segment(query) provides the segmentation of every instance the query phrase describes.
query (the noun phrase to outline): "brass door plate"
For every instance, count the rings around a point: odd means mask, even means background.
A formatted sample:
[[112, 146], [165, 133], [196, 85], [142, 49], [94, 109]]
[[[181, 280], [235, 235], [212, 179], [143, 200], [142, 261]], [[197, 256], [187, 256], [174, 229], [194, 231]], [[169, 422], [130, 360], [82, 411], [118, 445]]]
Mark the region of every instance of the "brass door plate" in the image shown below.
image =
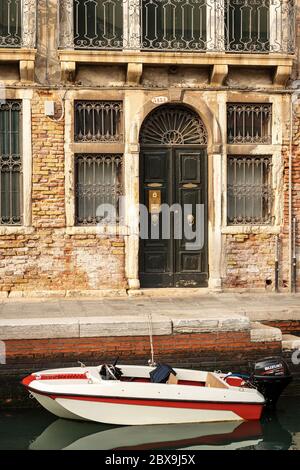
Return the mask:
[[159, 214], [161, 211], [161, 190], [150, 190], [149, 193], [149, 208], [150, 214]]

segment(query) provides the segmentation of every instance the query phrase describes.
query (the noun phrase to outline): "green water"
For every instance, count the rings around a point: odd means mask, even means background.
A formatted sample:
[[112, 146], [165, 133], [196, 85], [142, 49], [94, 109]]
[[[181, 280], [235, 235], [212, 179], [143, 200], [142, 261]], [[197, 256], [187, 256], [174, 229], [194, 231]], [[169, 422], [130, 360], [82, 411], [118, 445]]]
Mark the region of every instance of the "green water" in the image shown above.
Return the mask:
[[192, 450], [231, 449], [251, 449], [255, 450], [264, 449], [275, 450], [300, 449], [300, 397], [296, 398], [283, 398], [279, 401], [276, 413], [265, 414], [260, 422], [242, 422], [170, 425], [117, 427], [92, 423], [84, 423], [58, 419], [42, 409], [27, 410], [6, 412], [0, 411], [0, 450], [6, 450], [25, 449], [40, 450], [78, 449], [83, 450], [93, 449], [102, 450], [150, 450], [188, 449]]

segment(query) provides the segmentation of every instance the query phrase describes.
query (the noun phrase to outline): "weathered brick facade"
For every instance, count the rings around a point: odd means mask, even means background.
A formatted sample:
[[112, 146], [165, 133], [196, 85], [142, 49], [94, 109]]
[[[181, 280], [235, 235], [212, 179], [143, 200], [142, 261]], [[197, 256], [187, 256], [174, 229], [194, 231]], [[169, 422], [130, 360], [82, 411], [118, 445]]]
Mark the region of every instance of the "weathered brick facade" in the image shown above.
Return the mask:
[[1, 268], [3, 272], [1, 276], [1, 290], [13, 296], [14, 291], [45, 291], [50, 290], [61, 291], [70, 290], [70, 291], [111, 289], [116, 288], [121, 289], [126, 287], [124, 276], [124, 249], [121, 245], [125, 245], [120, 239], [112, 238], [105, 238], [95, 235], [66, 235], [65, 230], [40, 228], [33, 231], [31, 235], [13, 235], [1, 237], [0, 245], [1, 249]]
[[50, 100], [52, 96], [50, 91], [35, 91], [32, 102], [32, 151], [33, 155], [32, 176], [32, 226], [22, 234], [0, 235], [0, 291], [9, 292], [13, 296], [15, 292], [30, 291], [56, 291], [97, 290], [111, 288], [126, 288], [124, 273], [124, 238], [100, 236], [95, 233], [86, 235], [82, 234], [69, 235], [66, 230], [65, 203], [64, 125], [64, 121], [55, 122], [46, 117], [44, 113], [44, 99]]
[[251, 288], [265, 288], [269, 285], [269, 281], [274, 279], [274, 264], [275, 244], [274, 235], [266, 234], [239, 234], [235, 235], [228, 235], [226, 238], [226, 249], [225, 253], [226, 265], [226, 276], [223, 283], [224, 287]]
[[[96, 99], [121, 100], [124, 104], [124, 142], [116, 149], [125, 156], [125, 173], [124, 193], [129, 199], [128, 205], [139, 200], [139, 131], [144, 118], [158, 105], [160, 96], [171, 103], [189, 105], [200, 114], [208, 131], [209, 189], [208, 200], [209, 254], [209, 286], [215, 289], [274, 289], [276, 234], [280, 235], [279, 288], [283, 292], [290, 288], [289, 215], [289, 173], [290, 131], [289, 112], [291, 101], [292, 84], [299, 78], [298, 47], [295, 55], [265, 58], [263, 54], [254, 63], [249, 53], [245, 64], [245, 57], [231, 57], [225, 65], [216, 57], [205, 63], [203, 54], [186, 65], [181, 56], [173, 59], [161, 52], [157, 56], [157, 62], [145, 53], [140, 64], [136, 57], [124, 59], [128, 51], [122, 55], [122, 61], [112, 54], [105, 63], [103, 51], [99, 52], [98, 63], [95, 51], [57, 51], [58, 30], [49, 32], [44, 20], [46, 14], [57, 20], [57, 2], [50, 0], [50, 11], [38, 6], [37, 51], [32, 50], [28, 57], [15, 60], [9, 73], [4, 59], [0, 57], [0, 76], [9, 97], [28, 100], [31, 114], [31, 145], [32, 155], [31, 180], [24, 172], [24, 183], [27, 187], [28, 206], [27, 223], [20, 228], [0, 226], [0, 289], [3, 295], [19, 295], [33, 291], [54, 291], [62, 293], [69, 291], [97, 291], [103, 289], [125, 289], [138, 287], [138, 241], [128, 233], [121, 235], [99, 235], [94, 231], [70, 224], [69, 206], [74, 205], [74, 182], [70, 175], [74, 170], [74, 99]], [[276, 198], [274, 227], [228, 227], [226, 217], [226, 158], [231, 150], [226, 142], [226, 102], [273, 103], [273, 145], [249, 145], [248, 154], [271, 154], [277, 162], [274, 187]], [[292, 145], [293, 213], [300, 221], [300, 166], [299, 133], [300, 105], [294, 105], [293, 141]], [[55, 116], [51, 118], [45, 115], [45, 101], [55, 101]], [[298, 42], [300, 16], [298, 7], [296, 37]], [[97, 152], [108, 152], [102, 144], [98, 144]], [[297, 246], [300, 253], [300, 235], [297, 233]], [[236, 153], [245, 151], [241, 145], [236, 148]], [[125, 229], [136, 228], [137, 220]], [[29, 99], [23, 95], [26, 91], [33, 94]], [[296, 283], [300, 288], [300, 274]], [[11, 60], [6, 54], [6, 61]]]

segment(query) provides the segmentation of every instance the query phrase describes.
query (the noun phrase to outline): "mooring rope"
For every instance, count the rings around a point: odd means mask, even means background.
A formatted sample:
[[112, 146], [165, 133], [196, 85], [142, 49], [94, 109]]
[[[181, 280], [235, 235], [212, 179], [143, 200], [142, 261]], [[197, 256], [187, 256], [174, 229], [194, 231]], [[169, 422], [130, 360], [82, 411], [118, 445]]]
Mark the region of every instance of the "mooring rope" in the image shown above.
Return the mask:
[[151, 312], [148, 312], [148, 325], [150, 342], [151, 354], [151, 359], [148, 361], [149, 365], [154, 367], [156, 364], [154, 360], [154, 356], [153, 337], [153, 327], [152, 316]]

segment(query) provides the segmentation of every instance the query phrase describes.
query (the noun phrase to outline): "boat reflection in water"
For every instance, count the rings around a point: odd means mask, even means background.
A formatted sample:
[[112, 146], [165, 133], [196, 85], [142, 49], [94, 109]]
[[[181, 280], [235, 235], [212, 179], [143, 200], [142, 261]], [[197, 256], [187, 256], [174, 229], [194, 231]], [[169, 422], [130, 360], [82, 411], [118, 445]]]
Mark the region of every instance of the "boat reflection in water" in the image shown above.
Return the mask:
[[31, 450], [53, 449], [76, 450], [134, 450], [138, 451], [156, 449], [232, 449], [255, 448], [263, 448], [263, 426], [259, 421], [245, 422], [239, 423], [235, 422], [195, 424], [116, 427], [110, 429], [92, 423], [72, 422], [62, 419], [58, 419], [49, 426], [30, 446]]
[[85, 422], [80, 422], [58, 419], [51, 424], [30, 444], [29, 449], [34, 450], [122, 450], [130, 450], [134, 451], [166, 449], [215, 450], [244, 450], [248, 449], [263, 450], [289, 449], [292, 444], [292, 435], [280, 423], [275, 413], [266, 413], [261, 421], [231, 422], [166, 425], [128, 426], [117, 427]]

